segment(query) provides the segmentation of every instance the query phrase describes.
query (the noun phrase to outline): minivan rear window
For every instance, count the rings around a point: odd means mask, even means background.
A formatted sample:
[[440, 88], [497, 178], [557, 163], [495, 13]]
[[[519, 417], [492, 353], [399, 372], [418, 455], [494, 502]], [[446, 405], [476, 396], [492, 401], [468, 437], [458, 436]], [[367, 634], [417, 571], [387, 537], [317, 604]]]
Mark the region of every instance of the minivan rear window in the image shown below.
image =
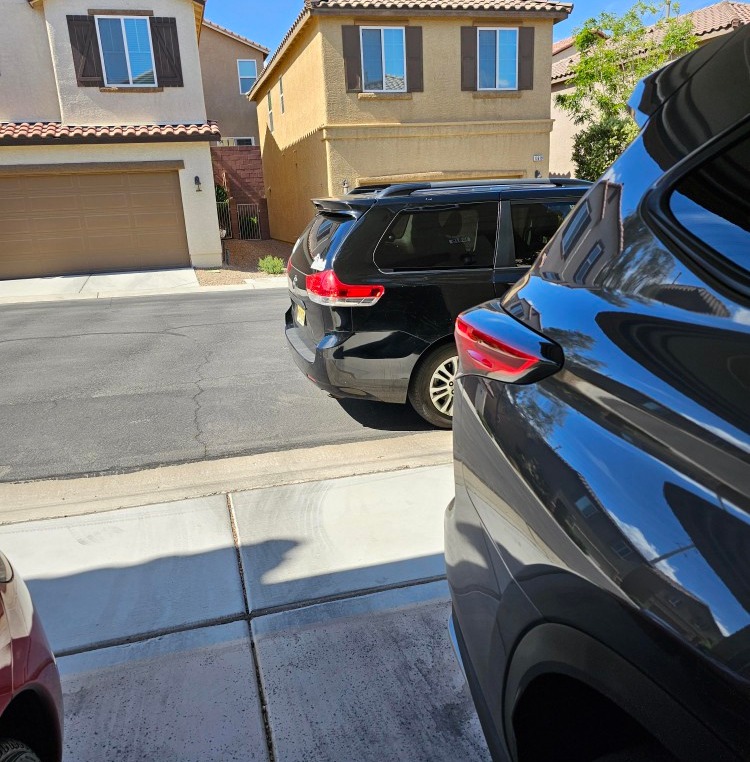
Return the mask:
[[329, 252], [336, 250], [354, 224], [356, 220], [346, 215], [334, 215], [319, 212], [303, 233], [300, 240], [302, 250], [306, 257], [308, 266], [317, 258], [321, 262], [325, 260]]

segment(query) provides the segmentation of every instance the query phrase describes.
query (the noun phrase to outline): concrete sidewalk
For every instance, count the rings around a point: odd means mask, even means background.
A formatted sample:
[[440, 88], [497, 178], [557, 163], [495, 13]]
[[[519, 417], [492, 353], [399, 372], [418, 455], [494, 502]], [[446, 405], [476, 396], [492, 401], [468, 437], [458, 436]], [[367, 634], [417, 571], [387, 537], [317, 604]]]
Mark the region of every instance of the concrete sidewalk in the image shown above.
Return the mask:
[[449, 608], [443, 556], [442, 514], [453, 493], [452, 465], [447, 464], [296, 484], [289, 484], [105, 512], [0, 526], [0, 546], [27, 582], [60, 663], [66, 700], [66, 762], [157, 759], [161, 762], [204, 762], [208, 760], [426, 760], [489, 759], [478, 722], [452, 653], [446, 628]]
[[201, 293], [286, 287], [286, 276], [247, 278], [243, 284], [223, 286], [200, 286], [195, 271], [191, 268], [134, 272], [93, 274], [7, 280], [0, 280], [0, 305], [32, 302], [111, 298], [168, 294]]

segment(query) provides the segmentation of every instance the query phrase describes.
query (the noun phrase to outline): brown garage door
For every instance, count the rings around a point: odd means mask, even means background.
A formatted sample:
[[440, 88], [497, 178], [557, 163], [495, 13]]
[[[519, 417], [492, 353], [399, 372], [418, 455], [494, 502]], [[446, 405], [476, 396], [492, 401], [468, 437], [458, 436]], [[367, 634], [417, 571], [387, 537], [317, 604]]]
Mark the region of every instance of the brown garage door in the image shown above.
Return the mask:
[[190, 265], [178, 175], [176, 171], [159, 172], [43, 174], [0, 176], [0, 279], [95, 272], [166, 268]]

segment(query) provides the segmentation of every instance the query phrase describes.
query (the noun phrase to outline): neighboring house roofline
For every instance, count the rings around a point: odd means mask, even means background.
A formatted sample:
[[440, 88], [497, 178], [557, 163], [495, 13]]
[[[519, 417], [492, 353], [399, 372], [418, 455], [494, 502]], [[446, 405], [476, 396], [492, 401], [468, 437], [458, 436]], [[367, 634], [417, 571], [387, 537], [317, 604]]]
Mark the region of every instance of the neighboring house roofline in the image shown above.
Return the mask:
[[262, 45], [234, 32], [211, 21], [204, 19], [202, 25], [228, 37], [254, 48], [265, 55], [269, 54], [270, 50]]
[[400, 16], [417, 17], [453, 16], [462, 17], [469, 15], [475, 17], [552, 18], [555, 22], [566, 19], [574, 7], [572, 3], [541, 0], [447, 0], [438, 7], [425, 5], [425, 0], [305, 0], [305, 5], [283, 38], [280, 44], [267, 61], [264, 70], [247, 96], [252, 101], [261, 87], [271, 74], [311, 15], [337, 15], [350, 16], [358, 12], [366, 12], [369, 17], [383, 16], [388, 17]]
[[[206, 0], [192, 0], [194, 8], [194, 12], [196, 27], [196, 34], [199, 40], [200, 38], [200, 33], [203, 22], [203, 20], [205, 9], [205, 4]], [[43, 0], [27, 0], [30, 6], [34, 7], [43, 4]]]
[[[693, 23], [695, 37], [699, 39], [718, 32], [724, 31], [728, 32], [735, 28], [750, 23], [750, 3], [721, 0], [723, 1], [681, 15], [680, 18], [690, 18]], [[551, 81], [553, 85], [561, 84], [569, 80], [573, 75], [572, 67], [579, 60], [579, 54], [578, 53], [552, 64]], [[651, 30], [653, 26], [646, 29]]]
[[172, 142], [214, 141], [222, 139], [217, 122], [209, 121], [204, 123], [153, 124], [147, 125], [68, 125], [57, 122], [0, 122], [0, 146], [55, 145], [70, 144]]

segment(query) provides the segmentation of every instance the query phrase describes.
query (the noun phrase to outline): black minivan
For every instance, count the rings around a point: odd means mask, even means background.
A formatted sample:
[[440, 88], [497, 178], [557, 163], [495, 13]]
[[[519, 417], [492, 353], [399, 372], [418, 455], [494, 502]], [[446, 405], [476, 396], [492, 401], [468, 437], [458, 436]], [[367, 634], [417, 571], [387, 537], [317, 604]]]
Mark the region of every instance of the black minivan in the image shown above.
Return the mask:
[[359, 188], [342, 197], [314, 200], [318, 212], [295, 245], [287, 268], [291, 305], [286, 315], [286, 335], [296, 363], [309, 379], [334, 396], [410, 404], [423, 418], [437, 427], [452, 427], [453, 387], [457, 364], [453, 332], [455, 319], [461, 311], [502, 294], [522, 276], [590, 185], [583, 181], [562, 179], [500, 180], [456, 183], [413, 183]]

